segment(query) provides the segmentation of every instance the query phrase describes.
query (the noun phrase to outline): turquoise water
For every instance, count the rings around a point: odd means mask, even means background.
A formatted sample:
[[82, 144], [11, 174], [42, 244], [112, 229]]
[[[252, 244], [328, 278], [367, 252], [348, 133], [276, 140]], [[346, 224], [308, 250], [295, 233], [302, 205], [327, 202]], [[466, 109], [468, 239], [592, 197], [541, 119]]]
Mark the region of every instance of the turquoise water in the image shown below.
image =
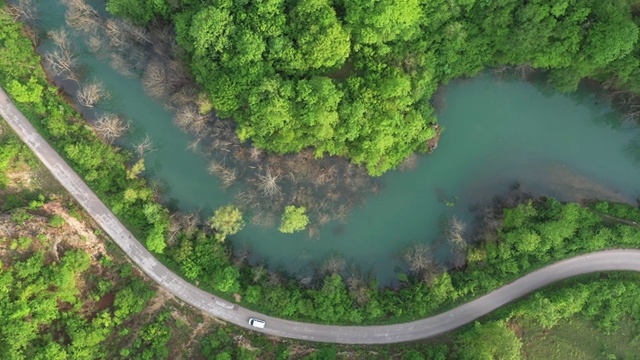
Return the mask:
[[[453, 82], [446, 87], [446, 104], [438, 117], [445, 129], [437, 149], [432, 155], [422, 156], [415, 171], [392, 172], [382, 176], [383, 192], [368, 198], [364, 206], [353, 211], [346, 224], [330, 223], [322, 228], [318, 238], [311, 239], [305, 234], [285, 235], [277, 231], [247, 224], [245, 229], [229, 240], [238, 246], [249, 245], [253, 261], [265, 261], [271, 266], [302, 274], [312, 271], [329, 254], [338, 253], [365, 272], [371, 271], [384, 283], [394, 278], [394, 267], [401, 265], [401, 249], [414, 241], [432, 242], [440, 238], [442, 221], [449, 215], [456, 215], [470, 222], [473, 216], [468, 209], [489, 201], [495, 194], [505, 192], [515, 181], [526, 191], [572, 200], [596, 197], [633, 202], [640, 194], [640, 131], [637, 126], [620, 121], [619, 116], [585, 90], [571, 95], [559, 94], [522, 81], [497, 81], [486, 74], [470, 80]], [[139, 79], [126, 78], [111, 69], [106, 60], [100, 60], [85, 51], [80, 58], [88, 76], [102, 80], [113, 95], [104, 109], [123, 115], [132, 121], [132, 133], [124, 139], [124, 146], [129, 146], [148, 134], [153, 141], [155, 150], [146, 155], [146, 176], [160, 182], [171, 206], [184, 211], [198, 210], [208, 217], [215, 208], [233, 201], [235, 190], [221, 191], [219, 181], [207, 173], [208, 158], [187, 148], [193, 137], [180, 131], [163, 105], [145, 94]], [[62, 8], [49, 4], [43, 28], [62, 23]], [[446, 206], [445, 201], [455, 202], [454, 206]]]

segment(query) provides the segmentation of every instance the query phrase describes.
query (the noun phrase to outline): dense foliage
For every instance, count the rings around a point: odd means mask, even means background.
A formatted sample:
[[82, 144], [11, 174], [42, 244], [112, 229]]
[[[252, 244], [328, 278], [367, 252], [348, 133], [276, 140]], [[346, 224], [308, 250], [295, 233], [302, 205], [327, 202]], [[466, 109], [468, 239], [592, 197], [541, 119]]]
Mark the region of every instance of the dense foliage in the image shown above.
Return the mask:
[[[125, 330], [131, 325], [131, 318], [140, 313], [154, 293], [142, 280], [131, 272], [131, 267], [124, 267], [119, 274], [112, 267], [110, 277], [95, 278], [96, 274], [113, 264], [109, 257], [103, 257], [102, 265], [92, 263], [91, 256], [82, 249], [70, 248], [61, 255], [52, 255], [48, 248], [61, 249], [50, 243], [59, 227], [51, 227], [52, 234], [38, 222], [30, 212], [43, 204], [31, 202], [28, 211], [24, 208], [13, 209], [13, 214], [21, 214], [19, 219], [11, 217], [15, 227], [22, 228], [33, 222], [40, 232], [34, 239], [26, 236], [20, 236], [16, 238], [0, 236], [2, 255], [0, 262], [0, 347], [3, 359], [99, 359], [118, 351], [115, 342], [125, 345], [129, 342], [127, 337], [114, 337], [115, 333]], [[3, 223], [3, 231], [8, 228]]]
[[2, 145], [2, 150], [0, 153], [0, 190], [6, 187], [8, 183], [8, 179], [4, 171], [9, 167], [11, 160], [23, 150], [24, 146], [17, 138], [6, 138], [0, 134], [0, 140], [3, 144]]
[[111, 207], [112, 211], [129, 225], [139, 230], [150, 250], [160, 253], [165, 249], [165, 234], [168, 228], [169, 214], [167, 210], [156, 202], [154, 191], [147, 186], [146, 182], [127, 171], [127, 164], [131, 162], [131, 156], [125, 152], [116, 150], [104, 142], [84, 124], [84, 120], [60, 95], [58, 89], [49, 83], [40, 65], [40, 58], [35, 52], [29, 39], [21, 33], [22, 27], [3, 8], [0, 12], [0, 78], [0, 84], [15, 101], [16, 105], [50, 143], [84, 179], [91, 188]]
[[[43, 89], [41, 96], [18, 104], [21, 108], [89, 183], [112, 207], [115, 212], [146, 235], [148, 248], [165, 251], [164, 260], [187, 277], [218, 293], [239, 294], [248, 305], [278, 316], [329, 323], [362, 323], [399, 321], [418, 318], [489, 291], [528, 271], [574, 254], [618, 246], [636, 247], [640, 245], [640, 228], [628, 223], [600, 219], [601, 213], [610, 212], [612, 216], [636, 220], [638, 209], [626, 206], [599, 204], [596, 211], [573, 204], [562, 204], [554, 200], [530, 201], [500, 213], [498, 232], [468, 249], [468, 263], [466, 268], [438, 274], [427, 281], [412, 277], [398, 289], [378, 289], [377, 283], [363, 278], [354, 278], [339, 272], [319, 276], [313, 281], [310, 289], [301, 288], [296, 280], [267, 271], [265, 267], [244, 267], [233, 261], [228, 246], [215, 240], [213, 235], [190, 228], [181, 230], [175, 237], [173, 246], [165, 248], [165, 236], [168, 226], [168, 211], [155, 201], [152, 190], [139, 178], [128, 178], [126, 163], [132, 163], [127, 155], [105, 144], [75, 119], [77, 115], [46, 81], [30, 43], [20, 33], [20, 28], [4, 13], [0, 20], [0, 63], [4, 64], [0, 73], [0, 83], [7, 85], [14, 79], [27, 86], [40, 85]], [[25, 64], [21, 67], [9, 66], [16, 63]], [[10, 94], [20, 99], [20, 94]]]
[[229, 204], [217, 209], [211, 219], [211, 227], [217, 231], [216, 237], [220, 241], [224, 241], [227, 235], [232, 235], [240, 231], [245, 225], [241, 211], [236, 205]]
[[[78, 278], [85, 277], [89, 266], [88, 254], [78, 250], [68, 250], [58, 262], [50, 262], [42, 251], [16, 257], [1, 264], [0, 282], [5, 291], [0, 293], [2, 313], [13, 315], [3, 319], [1, 348], [7, 358], [59, 359], [81, 357], [85, 359], [104, 358], [106, 354], [136, 359], [167, 358], [169, 340], [175, 327], [170, 321], [171, 317], [167, 311], [162, 311], [132, 331], [129, 319], [142, 310], [151, 294], [146, 286], [132, 274], [131, 266], [124, 266], [120, 272], [121, 281], [114, 282], [92, 275], [80, 282], [91, 284], [93, 301], [115, 292], [113, 307], [97, 312], [86, 312], [91, 301], [78, 292]], [[375, 348], [376, 355], [372, 356], [370, 348], [348, 350], [374, 358], [390, 358], [394, 354], [402, 354], [403, 359], [521, 359], [521, 342], [508, 323], [525, 319], [534, 321], [546, 328], [551, 328], [560, 321], [579, 315], [591, 320], [606, 333], [614, 331], [623, 317], [630, 317], [633, 321], [640, 322], [640, 288], [637, 275], [623, 274], [609, 274], [605, 277], [590, 276], [572, 280], [539, 292], [520, 302], [500, 310], [487, 321], [466, 327], [452, 334], [453, 346], [412, 343], [407, 349], [398, 346]], [[289, 358], [299, 349], [299, 344], [275, 344], [268, 338], [251, 338], [254, 348], [236, 344], [234, 334], [239, 330], [224, 327], [213, 330], [200, 341], [198, 350], [204, 357], [214, 359], [234, 358], [253, 359], [275, 352], [278, 358]], [[513, 224], [529, 223], [524, 227], [538, 233], [537, 226], [531, 219], [548, 219], [549, 214], [539, 211], [545, 208], [545, 203], [525, 203], [518, 208], [505, 211], [505, 222]], [[621, 224], [639, 219], [640, 212], [632, 206], [601, 202], [593, 204], [595, 212]], [[326, 297], [334, 293], [337, 298], [325, 303], [321, 310], [329, 320], [346, 313], [344, 308], [332, 309], [332, 303], [349, 301], [343, 295], [340, 276], [334, 275], [325, 283]], [[332, 344], [308, 350], [305, 359], [334, 359], [338, 351]], [[0, 247], [7, 246], [12, 249], [22, 249], [32, 242], [21, 239], [0, 239]], [[12, 222], [23, 224], [29, 221], [32, 210], [18, 212], [15, 208]], [[7, 153], [18, 144], [5, 135], [0, 143], [0, 153]], [[45, 200], [39, 198], [29, 203], [29, 209], [40, 208]], [[116, 269], [108, 258], [103, 258], [99, 262], [110, 269]], [[576, 205], [565, 205], [567, 214], [575, 211]], [[55, 215], [48, 220], [51, 227], [57, 229]], [[18, 154], [6, 157], [7, 163], [15, 162]], [[558, 202], [550, 200], [546, 207], [558, 207]], [[121, 347], [112, 345], [115, 341], [129, 344]], [[556, 220], [576, 217], [555, 215]], [[218, 244], [212, 237], [208, 245], [214, 246]], [[70, 337], [59, 337], [65, 333]], [[475, 254], [482, 247], [476, 247]]]
[[426, 141], [436, 136], [434, 111], [429, 101], [439, 85], [459, 76], [473, 76], [486, 67], [515, 66], [548, 70], [550, 81], [562, 90], [574, 90], [582, 78], [593, 78], [614, 86], [640, 91], [638, 31], [638, 17], [631, 11], [637, 0], [600, 1], [596, 0], [506, 0], [500, 1], [456, 0], [363, 1], [359, 0], [245, 0], [241, 1], [219, 0], [144, 1], [132, 0], [109, 0], [108, 9], [114, 14], [126, 16], [139, 23], [146, 23], [155, 16], [173, 20], [178, 42], [187, 52], [187, 60], [199, 83], [206, 88], [219, 115], [235, 119], [238, 124], [237, 133], [241, 140], [251, 140], [260, 147], [280, 153], [294, 152], [313, 146], [318, 157], [325, 154], [346, 156], [356, 163], [365, 165], [370, 174], [378, 175], [396, 166], [413, 151], [426, 149]]
[[500, 310], [485, 323], [478, 323], [459, 332], [455, 336], [456, 340], [454, 350], [447, 358], [460, 359], [520, 359], [524, 358], [518, 349], [522, 348], [522, 342], [508, 325], [506, 321], [532, 321], [549, 330], [561, 321], [570, 321], [575, 316], [580, 316], [593, 322], [605, 335], [617, 330], [622, 319], [629, 318], [636, 324], [640, 324], [640, 299], [637, 295], [640, 290], [637, 274], [610, 274], [606, 276], [591, 276], [578, 280], [571, 280], [559, 286], [537, 292], [524, 300]]
[[[467, 262], [465, 267], [435, 274], [430, 278], [403, 276], [406, 282], [397, 289], [379, 289], [376, 282], [345, 273], [318, 274], [310, 289], [301, 288], [297, 280], [268, 273], [263, 266], [238, 268], [232, 261], [225, 249], [212, 238], [201, 234], [181, 234], [179, 245], [167, 252], [172, 261], [188, 278], [199, 281], [202, 287], [241, 294], [246, 305], [282, 317], [308, 320], [325, 323], [351, 323], [396, 322], [423, 317], [459, 303], [465, 302], [490, 291], [537, 268], [574, 255], [609, 248], [625, 247], [640, 248], [640, 227], [627, 223], [625, 219], [637, 217], [640, 211], [632, 206], [603, 203], [594, 204], [596, 210], [573, 203], [563, 204], [553, 199], [527, 200], [515, 208], [508, 208], [499, 214], [500, 227], [494, 232], [483, 235], [482, 239], [467, 250]], [[616, 215], [625, 217], [614, 221], [602, 218], [603, 211], [614, 208]]]
[[306, 213], [305, 207], [299, 207], [292, 205], [286, 207], [281, 219], [281, 224], [278, 230], [284, 233], [292, 233], [304, 230], [309, 223], [309, 219]]
[[456, 346], [458, 350], [458, 358], [461, 360], [491, 360], [495, 359], [508, 360], [514, 360], [521, 359], [521, 352], [522, 342], [518, 338], [514, 332], [506, 327], [504, 321], [495, 321], [484, 324], [476, 322], [472, 329], [462, 333], [458, 337]]
[[[201, 232], [185, 231], [179, 234], [178, 247], [167, 249], [168, 261], [185, 274], [220, 292], [242, 294], [245, 302], [282, 316], [326, 322], [377, 322], [420, 317], [490, 290], [522, 273], [573, 254], [611, 247], [640, 247], [639, 210], [633, 206], [600, 202], [589, 208], [543, 199], [524, 203], [501, 213], [499, 230], [468, 249], [468, 268], [444, 273], [425, 283], [413, 278], [398, 291], [379, 290], [375, 282], [358, 284], [335, 273], [321, 278], [311, 290], [302, 290], [297, 283], [273, 273], [270, 277], [263, 267], [239, 267], [232, 263], [227, 247]], [[123, 320], [142, 309], [150, 295], [149, 289], [131, 274], [131, 267], [123, 268], [120, 275], [130, 283], [116, 291], [113, 308], [101, 312], [93, 317], [81, 312], [81, 302], [77, 297], [76, 279], [86, 271], [87, 255], [79, 251], [66, 251], [58, 263], [47, 261], [42, 251], [0, 264], [0, 277], [3, 314], [14, 314], [2, 322], [0, 347], [7, 358], [64, 358], [68, 355], [85, 358], [100, 358], [105, 356], [101, 346], [107, 335], [119, 329], [119, 337], [127, 337], [128, 331]], [[513, 317], [531, 318], [547, 328], [578, 313], [592, 319], [605, 331], [612, 331], [624, 315], [640, 321], [638, 277], [614, 274], [603, 278], [592, 277], [571, 281], [568, 286], [539, 292], [525, 301], [498, 312], [496, 321], [476, 325], [455, 335], [453, 353], [447, 353], [447, 346], [407, 351], [404, 358], [413, 359], [477, 358], [473, 354], [481, 354], [488, 358], [513, 353], [520, 345], [505, 326], [507, 320]], [[17, 78], [23, 86], [42, 87], [35, 98], [23, 97], [19, 86], [13, 86], [12, 95], [23, 103], [22, 110], [38, 121], [46, 135], [53, 129], [46, 124], [44, 113], [62, 111], [70, 118], [75, 115], [44, 80], [28, 42], [20, 41], [19, 28], [1, 16], [0, 60], [26, 58], [37, 77], [24, 76], [29, 73], [5, 67], [0, 75], [4, 85]], [[130, 345], [119, 349], [119, 356], [134, 358], [166, 358], [166, 342], [172, 331], [166, 327], [168, 313], [162, 313], [144, 326]], [[244, 348], [232, 349], [231, 336], [225, 329], [208, 335], [202, 346], [204, 356], [255, 357]], [[0, 145], [0, 170], [4, 169], [25, 147], [12, 138], [3, 137]], [[102, 148], [97, 139], [80, 130], [79, 122], [62, 122], [65, 118], [58, 114], [58, 129], [61, 134], [72, 133], [98, 149]], [[143, 214], [167, 213], [150, 198], [145, 202], [136, 202]], [[329, 346], [310, 354], [307, 358], [334, 358], [337, 348]], [[114, 288], [94, 278], [98, 298]], [[31, 214], [24, 210], [14, 212], [13, 221], [27, 222]], [[31, 242], [24, 239], [13, 239], [10, 246], [25, 247]], [[135, 191], [149, 191], [134, 176], [134, 184], [141, 184]], [[277, 355], [286, 358], [289, 349], [277, 349]], [[31, 206], [41, 206], [43, 199], [35, 197]], [[125, 156], [114, 156], [124, 169]], [[58, 304], [72, 307], [63, 313]], [[112, 148], [104, 146], [104, 152], [113, 152]], [[61, 223], [52, 217], [50, 225]], [[510, 345], [498, 348], [496, 342]], [[57, 338], [62, 333], [70, 337]], [[157, 232], [164, 238], [164, 230]]]

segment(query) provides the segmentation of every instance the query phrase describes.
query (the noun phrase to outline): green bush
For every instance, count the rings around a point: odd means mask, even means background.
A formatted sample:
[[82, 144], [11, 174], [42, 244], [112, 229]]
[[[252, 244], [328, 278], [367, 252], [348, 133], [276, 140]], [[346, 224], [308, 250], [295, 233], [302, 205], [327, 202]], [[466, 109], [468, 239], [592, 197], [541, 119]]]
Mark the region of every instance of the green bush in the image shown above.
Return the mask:
[[304, 230], [309, 223], [309, 219], [306, 213], [306, 207], [297, 207], [292, 205], [286, 207], [284, 212], [282, 216], [281, 223], [279, 230], [283, 233], [292, 233]]
[[62, 216], [55, 214], [49, 220], [49, 225], [55, 228], [59, 228], [63, 226], [66, 222]]

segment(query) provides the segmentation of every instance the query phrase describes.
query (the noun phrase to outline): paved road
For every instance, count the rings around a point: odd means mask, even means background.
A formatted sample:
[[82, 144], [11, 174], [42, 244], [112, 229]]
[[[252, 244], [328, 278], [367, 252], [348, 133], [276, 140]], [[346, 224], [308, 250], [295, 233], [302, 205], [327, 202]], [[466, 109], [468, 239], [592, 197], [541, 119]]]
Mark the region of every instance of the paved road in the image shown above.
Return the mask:
[[258, 317], [266, 320], [268, 326], [260, 331], [270, 335], [313, 341], [352, 344], [377, 344], [403, 342], [426, 338], [449, 331], [472, 321], [506, 304], [548, 284], [577, 275], [600, 271], [625, 270], [640, 272], [640, 250], [615, 250], [598, 252], [565, 260], [536, 271], [484, 296], [439, 315], [408, 323], [380, 326], [337, 326], [319, 325], [289, 321], [271, 317], [251, 311], [220, 299], [214, 299], [212, 295], [201, 290], [185, 281], [156, 260], [154, 256], [145, 249], [86, 185], [79, 177], [36, 131], [0, 89], [0, 114], [33, 151], [58, 180], [143, 271], [160, 285], [184, 301], [211, 315], [242, 327], [249, 328], [247, 321], [249, 317]]

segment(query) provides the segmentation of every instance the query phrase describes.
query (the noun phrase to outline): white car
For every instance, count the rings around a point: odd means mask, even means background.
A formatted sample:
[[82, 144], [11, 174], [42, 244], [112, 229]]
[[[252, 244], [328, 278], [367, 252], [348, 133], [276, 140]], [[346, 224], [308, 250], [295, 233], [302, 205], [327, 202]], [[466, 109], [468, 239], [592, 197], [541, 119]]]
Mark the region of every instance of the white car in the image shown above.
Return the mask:
[[255, 318], [250, 318], [249, 320], [249, 324], [254, 327], [259, 328], [264, 328], [266, 324], [267, 323], [263, 320]]

